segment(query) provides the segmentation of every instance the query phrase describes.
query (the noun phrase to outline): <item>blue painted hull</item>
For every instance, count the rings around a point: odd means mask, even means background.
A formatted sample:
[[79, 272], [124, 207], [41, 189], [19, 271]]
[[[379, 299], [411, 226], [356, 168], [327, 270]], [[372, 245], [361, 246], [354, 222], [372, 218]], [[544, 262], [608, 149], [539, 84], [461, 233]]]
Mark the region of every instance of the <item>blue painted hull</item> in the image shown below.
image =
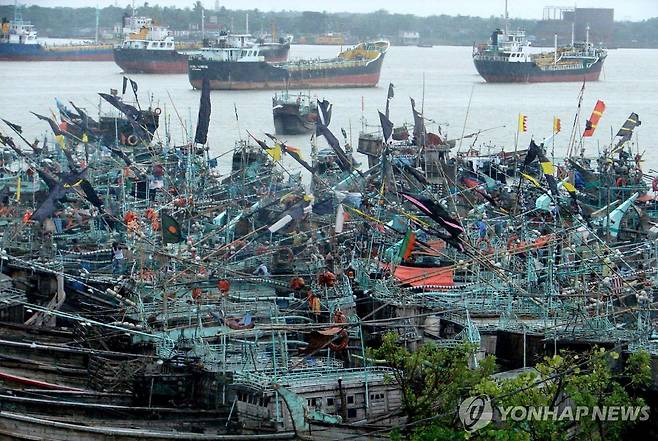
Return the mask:
[[0, 45], [0, 61], [113, 61], [112, 49], [112, 45], [89, 45], [55, 46], [49, 47], [38, 44], [16, 44], [4, 43]]

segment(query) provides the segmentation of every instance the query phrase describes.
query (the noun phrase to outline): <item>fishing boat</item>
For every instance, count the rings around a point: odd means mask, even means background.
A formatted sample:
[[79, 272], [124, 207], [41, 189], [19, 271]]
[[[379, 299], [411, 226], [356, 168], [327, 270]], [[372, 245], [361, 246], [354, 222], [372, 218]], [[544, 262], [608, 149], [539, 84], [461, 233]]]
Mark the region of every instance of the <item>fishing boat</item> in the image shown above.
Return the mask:
[[204, 48], [196, 54], [191, 55], [188, 62], [188, 77], [193, 88], [200, 90], [204, 77], [209, 79], [211, 89], [218, 90], [276, 89], [298, 88], [300, 89], [315, 88], [373, 87], [378, 83], [384, 57], [390, 45], [388, 41], [365, 42], [341, 52], [335, 58], [322, 60], [302, 60], [285, 63], [266, 63], [259, 46], [247, 48], [236, 47], [228, 48]]
[[37, 32], [34, 26], [28, 22], [24, 21], [16, 5], [13, 22], [3, 17], [1, 24], [0, 33], [0, 61], [112, 61], [112, 46], [108, 44], [73, 43], [65, 45], [48, 45], [38, 40]]
[[310, 94], [301, 93], [294, 95], [286, 91], [275, 95], [272, 100], [273, 117], [276, 134], [283, 134], [292, 135], [308, 133], [314, 130], [318, 116], [318, 110], [316, 100], [311, 98]]

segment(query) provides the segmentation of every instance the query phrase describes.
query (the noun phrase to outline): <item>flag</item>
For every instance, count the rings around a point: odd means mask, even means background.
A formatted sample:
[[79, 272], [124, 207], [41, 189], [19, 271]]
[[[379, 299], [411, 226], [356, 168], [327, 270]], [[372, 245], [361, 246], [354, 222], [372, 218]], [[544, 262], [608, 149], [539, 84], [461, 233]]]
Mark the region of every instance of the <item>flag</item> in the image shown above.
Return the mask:
[[109, 103], [120, 111], [128, 117], [134, 121], [138, 120], [140, 116], [138, 109], [131, 105], [124, 103], [117, 97], [113, 95], [109, 95], [104, 93], [99, 93], [99, 95]]
[[617, 148], [624, 143], [630, 140], [632, 136], [634, 129], [638, 126], [642, 124], [637, 113], [631, 113], [631, 114], [623, 125], [618, 132], [616, 136], [621, 138], [620, 139], [617, 145]]
[[123, 78], [122, 91], [122, 95], [125, 94], [127, 87], [128, 82], [128, 78], [124, 76]]
[[61, 135], [56, 135], [55, 138], [56, 141], [61, 148], [62, 150], [66, 150], [65, 136], [64, 138], [64, 136], [60, 134]]
[[[111, 88], [110, 91], [110, 95], [115, 96], [119, 95], [118, 94], [118, 90], [116, 89]], [[125, 94], [125, 91], [124, 92]]]
[[553, 134], [556, 134], [561, 132], [561, 119], [557, 117], [554, 117], [553, 120]]
[[385, 114], [386, 118], [389, 118], [389, 105], [391, 100], [394, 96], [394, 85], [391, 83], [389, 83], [388, 91], [387, 96], [386, 109]]
[[88, 144], [89, 140], [86, 132], [82, 134], [81, 141], [86, 144], [87, 142]]
[[21, 193], [21, 177], [19, 174], [17, 178], [16, 191], [16, 201], [20, 201]]
[[386, 115], [378, 111], [383, 134], [383, 139], [385, 144], [389, 144], [392, 140], [392, 137], [394, 125], [393, 124]]
[[409, 229], [405, 235], [400, 248], [399, 258], [403, 261], [407, 260], [410, 257], [416, 242], [416, 235], [413, 230]]
[[524, 160], [524, 168], [531, 164], [542, 152], [540, 146], [537, 145], [534, 140], [531, 140], [531, 141]]
[[345, 217], [345, 213], [343, 203], [339, 204], [336, 211], [335, 230], [336, 233], [341, 233], [343, 232]]
[[54, 134], [57, 136], [63, 135], [63, 133], [59, 126], [57, 124], [52, 118], [31, 112], [29, 113], [31, 113], [40, 119], [48, 122]]
[[64, 197], [68, 191], [71, 191], [74, 187], [79, 186], [82, 181], [84, 181], [87, 169], [80, 170], [81, 171], [64, 175], [60, 181], [55, 183], [51, 189], [47, 197], [35, 211], [31, 214], [30, 219], [37, 221], [42, 221], [51, 216], [56, 209], [56, 203]]
[[314, 171], [313, 167], [304, 160], [300, 149], [296, 147], [290, 146], [283, 144], [281, 144], [282, 151], [292, 157], [301, 165], [313, 174]]
[[[317, 100], [318, 114], [319, 122], [321, 125], [328, 126], [330, 123], [332, 112], [332, 104], [327, 100], [325, 99], [322, 101]], [[320, 133], [318, 132], [315, 134], [320, 135]]]
[[542, 187], [540, 183], [537, 179], [532, 176], [525, 173], [521, 173], [521, 176], [530, 182], [536, 187], [541, 189]]
[[446, 210], [438, 204], [428, 198], [402, 193], [403, 196], [410, 202], [448, 231], [454, 239], [464, 232], [464, 229], [458, 221], [452, 218]]
[[206, 144], [211, 112], [210, 89], [210, 85], [208, 77], [204, 76], [202, 84], [202, 90], [200, 100], [198, 115], [197, 126], [195, 136], [195, 143], [200, 144]]
[[13, 130], [17, 133], [20, 134], [22, 133], [22, 127], [18, 125], [12, 123], [4, 119], [1, 120]]
[[235, 118], [237, 122], [239, 120], [237, 108], [236, 104], [234, 102], [234, 108]]
[[412, 112], [414, 119], [414, 127], [413, 131], [414, 139], [414, 144], [417, 146], [421, 146], [425, 145], [427, 135], [423, 115], [415, 109], [415, 100], [412, 98], [410, 98], [412, 110]]
[[342, 171], [350, 172], [353, 168], [353, 163], [341, 147], [340, 148], [339, 142], [337, 139], [329, 129], [329, 128], [322, 124], [317, 124], [317, 130], [323, 135], [334, 152], [335, 152], [338, 159], [338, 164]]
[[527, 132], [528, 128], [527, 123], [527, 116], [522, 114], [519, 114], [518, 121], [518, 131], [519, 133], [523, 133]]
[[138, 88], [137, 82], [131, 79], [130, 80], [129, 79], [131, 86], [132, 89], [134, 94], [137, 94]]
[[161, 212], [162, 239], [164, 243], [178, 243], [183, 240], [182, 235], [180, 229], [180, 225], [178, 221], [170, 215]]
[[282, 152], [281, 145], [279, 144], [275, 144], [274, 147], [266, 149], [266, 152], [276, 161], [280, 161], [282, 157]]
[[586, 123], [586, 128], [583, 134], [583, 137], [592, 137], [595, 131], [604, 112], [606, 107], [604, 101], [598, 100], [595, 106], [590, 118]]

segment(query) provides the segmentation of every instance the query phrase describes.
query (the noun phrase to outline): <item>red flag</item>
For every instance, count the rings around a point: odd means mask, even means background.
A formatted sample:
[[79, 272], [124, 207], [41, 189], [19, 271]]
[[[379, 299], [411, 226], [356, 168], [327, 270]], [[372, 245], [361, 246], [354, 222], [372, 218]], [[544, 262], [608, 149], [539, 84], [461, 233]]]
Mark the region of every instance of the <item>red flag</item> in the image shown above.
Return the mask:
[[598, 100], [595, 106], [591, 116], [589, 120], [587, 120], [586, 124], [586, 128], [583, 134], [583, 137], [592, 137], [605, 110], [605, 104], [602, 100]]

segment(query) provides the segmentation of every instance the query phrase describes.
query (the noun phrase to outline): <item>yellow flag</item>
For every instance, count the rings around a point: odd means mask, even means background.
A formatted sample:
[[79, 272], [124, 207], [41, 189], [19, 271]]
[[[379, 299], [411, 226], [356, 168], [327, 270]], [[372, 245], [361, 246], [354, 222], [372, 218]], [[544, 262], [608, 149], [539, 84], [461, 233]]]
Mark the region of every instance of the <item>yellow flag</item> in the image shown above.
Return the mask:
[[16, 191], [16, 201], [20, 201], [21, 193], [21, 177], [20, 174], [17, 178]]
[[563, 181], [563, 186], [569, 193], [573, 193], [576, 192], [576, 189], [570, 182], [566, 181], [564, 183]]
[[280, 144], [275, 144], [274, 147], [266, 149], [266, 152], [276, 161], [280, 161], [281, 159], [282, 153]]
[[86, 144], [87, 142], [88, 144], [88, 137], [86, 133], [83, 133], [81, 138], [82, 142]]
[[554, 117], [553, 122], [553, 133], [555, 134], [560, 133], [561, 129], [561, 119], [557, 117]]
[[541, 184], [533, 177], [527, 174], [523, 173], [521, 173], [522, 177], [529, 181], [534, 185], [539, 188], [541, 188]]
[[554, 168], [553, 164], [549, 161], [545, 162], [540, 163], [543, 174], [548, 175], [554, 175]]
[[66, 149], [65, 139], [63, 135], [56, 135], [55, 138], [56, 142], [59, 144], [62, 149]]
[[526, 115], [520, 114], [519, 113], [518, 127], [518, 131], [523, 133], [527, 132], [527, 121], [528, 119]]

